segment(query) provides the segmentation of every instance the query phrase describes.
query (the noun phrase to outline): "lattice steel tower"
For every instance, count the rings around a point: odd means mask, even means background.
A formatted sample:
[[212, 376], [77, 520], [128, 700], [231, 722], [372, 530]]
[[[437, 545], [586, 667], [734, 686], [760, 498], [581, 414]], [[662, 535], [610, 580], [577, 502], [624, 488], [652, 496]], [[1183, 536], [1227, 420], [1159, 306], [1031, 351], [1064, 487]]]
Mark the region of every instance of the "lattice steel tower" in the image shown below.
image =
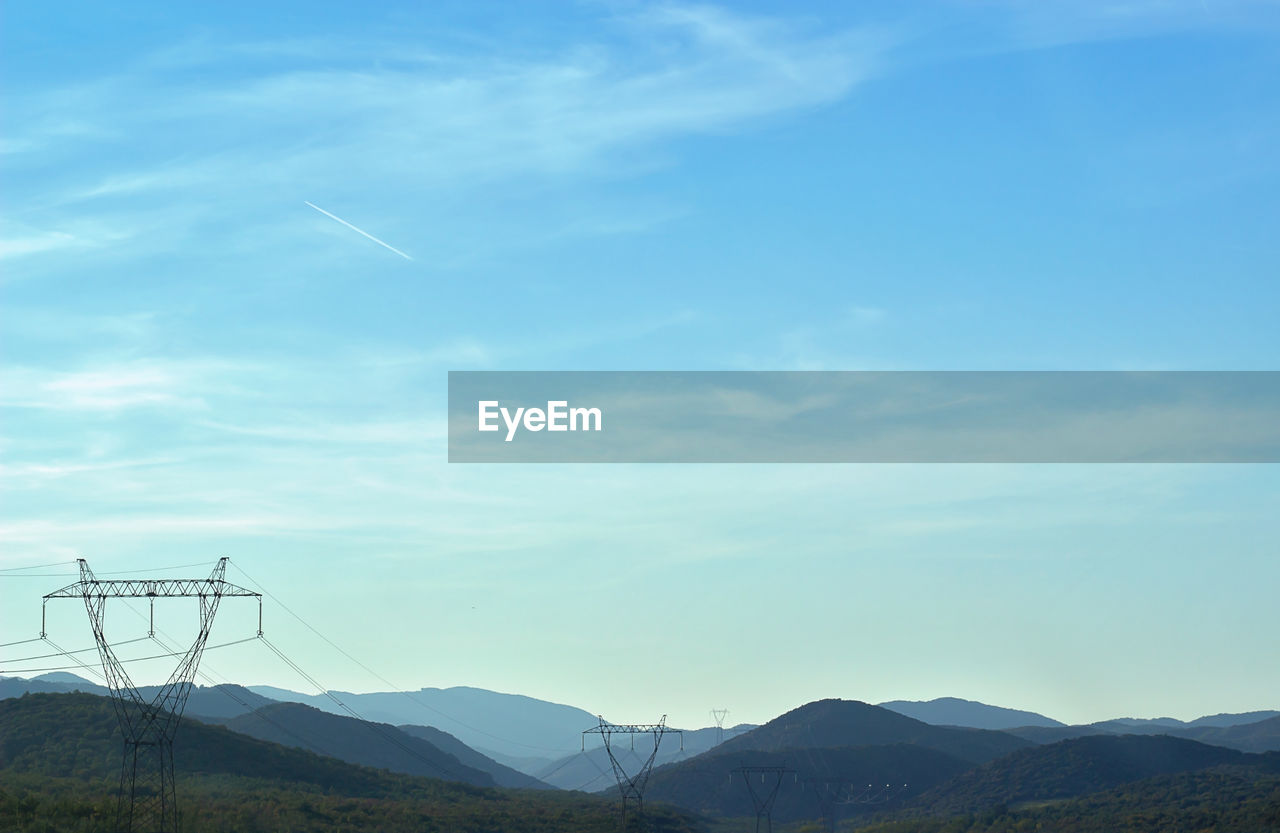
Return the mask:
[[724, 721], [729, 713], [729, 709], [725, 708], [716, 708], [710, 710], [710, 714], [714, 721], [716, 730], [716, 745], [723, 743], [723, 729]]
[[[683, 751], [683, 736], [682, 731], [665, 726], [666, 714], [657, 724], [613, 724], [599, 717], [599, 726], [583, 731], [583, 747], [585, 751], [585, 739], [587, 734], [599, 734], [609, 757], [618, 786], [621, 799], [621, 830], [625, 833], [627, 826], [628, 805], [634, 803], [637, 818], [643, 811], [643, 796], [663, 737], [667, 734], [676, 734], [680, 736]], [[629, 735], [633, 751], [635, 735], [652, 734], [653, 749], [638, 771], [630, 775], [622, 765], [612, 745], [613, 734]]]
[[[731, 770], [730, 780], [733, 774], [739, 774], [747, 787], [756, 816], [756, 833], [772, 833], [772, 810], [785, 776], [789, 774], [795, 775], [796, 771], [783, 766], [742, 766]], [[759, 791], [753, 784], [753, 778], [756, 774], [760, 776], [761, 785]]]
[[[224, 596], [257, 598], [259, 606], [259, 637], [261, 633], [261, 595], [224, 581], [227, 558], [221, 558], [207, 579], [161, 579], [97, 580], [84, 559], [79, 559], [80, 581], [44, 596], [44, 603], [57, 598], [83, 599], [125, 742], [116, 823], [118, 833], [178, 833], [178, 817], [174, 779], [173, 736], [182, 714], [219, 604]], [[193, 644], [182, 656], [168, 680], [149, 701], [143, 697], [112, 650], [102, 628], [107, 598], [147, 598], [152, 606], [152, 622], [150, 636], [154, 636], [154, 602], [155, 598], [192, 597], [199, 598], [199, 632]], [[44, 610], [42, 605], [42, 637], [44, 637]]]

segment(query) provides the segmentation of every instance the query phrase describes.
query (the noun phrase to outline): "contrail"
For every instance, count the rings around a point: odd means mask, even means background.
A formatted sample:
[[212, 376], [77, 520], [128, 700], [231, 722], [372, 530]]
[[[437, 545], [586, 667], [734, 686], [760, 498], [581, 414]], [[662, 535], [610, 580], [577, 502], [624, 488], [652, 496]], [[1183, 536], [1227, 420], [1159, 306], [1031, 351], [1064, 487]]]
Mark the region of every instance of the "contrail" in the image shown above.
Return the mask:
[[413, 260], [412, 257], [352, 224], [333, 214], [313, 204], [308, 201], [304, 201], [304, 203], [321, 213], [357, 232], [369, 239], [408, 260]]

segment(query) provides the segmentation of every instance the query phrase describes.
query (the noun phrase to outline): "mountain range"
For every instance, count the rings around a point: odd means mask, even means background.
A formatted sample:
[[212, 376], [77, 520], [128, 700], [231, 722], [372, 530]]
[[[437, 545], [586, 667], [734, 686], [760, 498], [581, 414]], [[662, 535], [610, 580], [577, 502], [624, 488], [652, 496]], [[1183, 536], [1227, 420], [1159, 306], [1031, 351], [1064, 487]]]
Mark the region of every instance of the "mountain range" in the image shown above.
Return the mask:
[[[778, 788], [773, 819], [786, 823], [858, 819], [860, 824], [885, 824], [884, 830], [992, 830], [1063, 829], [1064, 806], [1092, 815], [1071, 830], [1160, 830], [1185, 825], [1191, 807], [1222, 830], [1237, 829], [1222, 818], [1263, 831], [1280, 806], [1280, 752], [1274, 751], [1280, 719], [1269, 712], [1213, 716], [1192, 722], [1119, 720], [1075, 728], [1048, 719], [1002, 730], [927, 722], [898, 712], [912, 709], [937, 721], [1017, 722], [1037, 715], [946, 698], [928, 703], [891, 703], [896, 709], [850, 700], [828, 699], [805, 704], [758, 726], [743, 725], [722, 731], [706, 728], [664, 736], [645, 798], [663, 830], [703, 831], [717, 819], [752, 818], [751, 790]], [[339, 818], [348, 830], [422, 829], [427, 814], [440, 812], [441, 784], [478, 792], [450, 794], [451, 827], [472, 829], [605, 830], [601, 809], [617, 799], [612, 765], [597, 736], [571, 732], [580, 749], [559, 759], [543, 759], [536, 774], [505, 765], [437, 726], [368, 720], [371, 704], [392, 715], [398, 698], [421, 710], [447, 696], [473, 704], [463, 723], [495, 730], [516, 720], [487, 710], [550, 714], [580, 722], [588, 712], [571, 707], [475, 689], [426, 689], [427, 694], [338, 695], [344, 705], [360, 702], [365, 719], [269, 698], [262, 688], [194, 687], [174, 752], [196, 815], [218, 819], [223, 811], [246, 815], [241, 829], [255, 829], [254, 807], [284, 807], [297, 816], [291, 830], [328, 830]], [[0, 814], [15, 795], [25, 797], [12, 807], [82, 818], [89, 801], [108, 808], [120, 750], [114, 714], [105, 698], [84, 693], [30, 693], [37, 689], [103, 691], [71, 674], [34, 680], [0, 679]], [[652, 751], [651, 735], [614, 736], [614, 753], [623, 769], [634, 774]], [[536, 814], [529, 828], [494, 820], [494, 801]], [[341, 795], [373, 802], [357, 824]], [[530, 726], [520, 740], [547, 739]], [[598, 792], [590, 801], [577, 789]]]

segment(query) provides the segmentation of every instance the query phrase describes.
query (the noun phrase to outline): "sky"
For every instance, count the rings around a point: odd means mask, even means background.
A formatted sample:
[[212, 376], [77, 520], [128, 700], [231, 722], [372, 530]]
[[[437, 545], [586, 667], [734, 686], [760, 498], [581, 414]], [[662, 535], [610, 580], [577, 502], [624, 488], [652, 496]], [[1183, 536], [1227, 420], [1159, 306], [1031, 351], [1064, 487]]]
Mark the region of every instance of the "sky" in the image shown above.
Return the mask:
[[[455, 370], [1277, 370], [1280, 255], [1280, 5], [1273, 2], [949, 2], [840, 4], [398, 3], [48, 4], [15, 0], [0, 15], [0, 643], [37, 636], [43, 594], [74, 581], [76, 557], [104, 576], [203, 574], [228, 555], [230, 581], [267, 588], [266, 635], [326, 687], [354, 691], [470, 685], [573, 704], [618, 722], [708, 726], [712, 707], [756, 723], [813, 699], [976, 699], [1074, 722], [1280, 708], [1280, 624], [1273, 601], [1280, 578], [1280, 473], [1274, 465], [468, 465], [446, 463], [446, 372]], [[309, 689], [264, 646], [252, 642], [208, 651], [202, 666], [218, 679]], [[48, 635], [66, 649], [93, 645], [83, 608], [51, 602]], [[230, 598], [218, 616], [213, 645], [254, 635], [257, 608]], [[145, 635], [145, 621], [113, 602], [107, 633], [119, 641]], [[156, 614], [175, 638], [194, 628], [194, 608], [174, 600]], [[47, 666], [12, 661], [40, 643], [0, 649], [3, 674]], [[163, 660], [130, 665], [139, 683], [167, 678]], [[156, 652], [142, 641], [119, 649], [124, 657]], [[279, 603], [352, 656], [337, 652]]]

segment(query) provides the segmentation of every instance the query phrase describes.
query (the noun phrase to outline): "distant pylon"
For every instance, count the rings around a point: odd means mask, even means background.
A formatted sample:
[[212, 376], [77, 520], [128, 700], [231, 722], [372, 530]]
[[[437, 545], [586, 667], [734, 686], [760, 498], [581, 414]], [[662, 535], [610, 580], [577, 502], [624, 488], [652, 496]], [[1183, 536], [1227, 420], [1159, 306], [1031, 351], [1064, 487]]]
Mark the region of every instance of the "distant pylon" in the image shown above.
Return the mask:
[[[733, 774], [740, 774], [748, 789], [756, 816], [756, 833], [772, 833], [772, 810], [785, 775], [790, 774], [795, 775], [795, 771], [784, 766], [742, 766], [731, 771], [731, 780]], [[760, 780], [760, 788], [756, 788], [752, 778], [758, 774]]]
[[[208, 579], [165, 579], [97, 580], [84, 559], [78, 559], [81, 581], [43, 596], [41, 637], [45, 637], [43, 605], [55, 598], [80, 598], [85, 604], [124, 739], [124, 755], [117, 808], [116, 829], [119, 833], [176, 833], [179, 827], [174, 778], [173, 737], [182, 713], [219, 604], [224, 596], [256, 597], [259, 604], [259, 633], [261, 637], [261, 595], [224, 581], [227, 558], [221, 558]], [[199, 633], [169, 678], [150, 701], [144, 699], [111, 648], [102, 628], [107, 598], [147, 598], [154, 608], [154, 598], [199, 597]]]
[[829, 833], [835, 833], [838, 823], [838, 806], [850, 803], [853, 789], [858, 785], [851, 779], [817, 778], [809, 778], [804, 781], [804, 787], [812, 789], [815, 800], [820, 808], [821, 820]]
[[715, 723], [716, 731], [716, 746], [720, 745], [723, 741], [723, 723], [730, 711], [726, 708], [716, 708], [709, 711]]

